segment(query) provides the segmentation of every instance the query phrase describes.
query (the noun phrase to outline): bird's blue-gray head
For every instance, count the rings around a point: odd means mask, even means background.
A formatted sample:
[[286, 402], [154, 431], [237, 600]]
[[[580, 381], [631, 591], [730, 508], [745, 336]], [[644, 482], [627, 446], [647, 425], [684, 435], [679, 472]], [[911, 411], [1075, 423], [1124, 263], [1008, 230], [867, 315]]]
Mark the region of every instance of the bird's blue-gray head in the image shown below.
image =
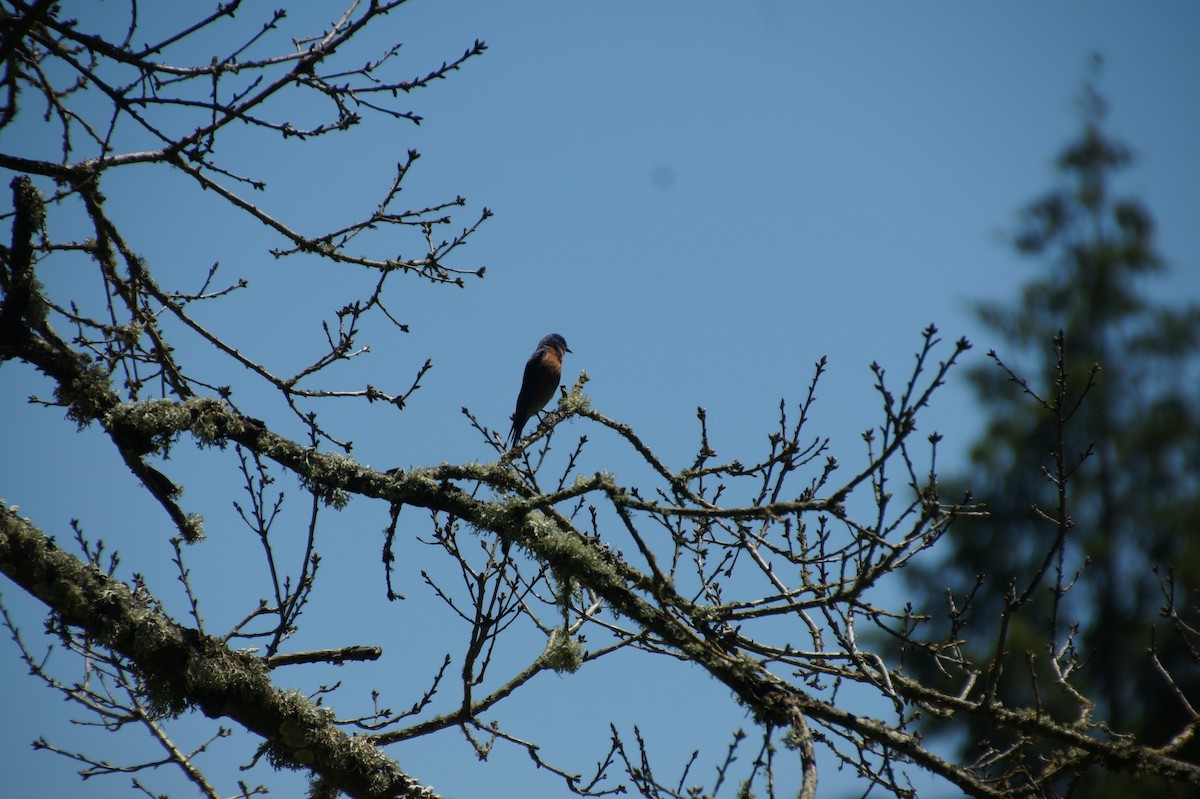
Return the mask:
[[539, 348], [544, 347], [553, 348], [557, 350], [561, 356], [562, 353], [572, 352], [569, 348], [564, 338], [560, 334], [555, 333], [545, 336], [539, 343]]

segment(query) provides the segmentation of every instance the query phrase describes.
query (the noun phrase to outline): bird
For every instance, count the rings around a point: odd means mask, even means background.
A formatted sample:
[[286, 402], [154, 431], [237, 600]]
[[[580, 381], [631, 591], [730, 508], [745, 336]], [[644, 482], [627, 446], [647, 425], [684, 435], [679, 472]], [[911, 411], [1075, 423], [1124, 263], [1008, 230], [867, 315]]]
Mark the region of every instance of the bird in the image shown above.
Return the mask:
[[544, 407], [553, 396], [560, 383], [563, 358], [564, 354], [571, 352], [563, 336], [553, 333], [542, 338], [534, 352], [526, 363], [522, 383], [512, 418], [513, 425], [509, 435], [510, 447], [515, 447], [528, 420]]

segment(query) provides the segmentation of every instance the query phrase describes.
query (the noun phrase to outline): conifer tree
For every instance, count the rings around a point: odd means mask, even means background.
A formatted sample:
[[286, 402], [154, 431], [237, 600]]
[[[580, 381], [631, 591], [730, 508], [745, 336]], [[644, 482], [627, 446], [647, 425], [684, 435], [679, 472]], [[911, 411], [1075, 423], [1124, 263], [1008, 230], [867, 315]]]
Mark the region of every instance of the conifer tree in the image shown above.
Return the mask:
[[[1024, 286], [1017, 300], [980, 303], [977, 315], [999, 340], [994, 363], [981, 364], [969, 374], [989, 421], [970, 454], [971, 466], [942, 496], [968, 490], [988, 506], [989, 517], [963, 524], [946, 538], [943, 559], [911, 576], [917, 607], [956, 624], [964, 662], [985, 682], [995, 678], [996, 699], [1009, 706], [1039, 706], [1061, 720], [1102, 721], [1113, 731], [1161, 746], [1188, 728], [1192, 715], [1180, 696], [1194, 696], [1200, 682], [1193, 631], [1174, 615], [1193, 610], [1200, 581], [1200, 415], [1196, 355], [1200, 347], [1200, 307], [1158, 305], [1147, 296], [1143, 284], [1166, 267], [1154, 248], [1152, 215], [1139, 201], [1113, 195], [1114, 178], [1133, 160], [1130, 149], [1104, 132], [1105, 102], [1090, 81], [1082, 96], [1083, 130], [1056, 159], [1060, 185], [1023, 210], [1013, 242], [1017, 252], [1046, 268]], [[962, 743], [986, 757], [1024, 743], [1001, 736], [977, 716]], [[1128, 796], [1132, 777], [1093, 772], [1075, 787], [1088, 796]], [[912, 664], [928, 678], [939, 672], [927, 662]], [[1054, 396], [1061, 397], [1062, 414], [1050, 412]], [[1193, 743], [1188, 760], [1200, 753]]]

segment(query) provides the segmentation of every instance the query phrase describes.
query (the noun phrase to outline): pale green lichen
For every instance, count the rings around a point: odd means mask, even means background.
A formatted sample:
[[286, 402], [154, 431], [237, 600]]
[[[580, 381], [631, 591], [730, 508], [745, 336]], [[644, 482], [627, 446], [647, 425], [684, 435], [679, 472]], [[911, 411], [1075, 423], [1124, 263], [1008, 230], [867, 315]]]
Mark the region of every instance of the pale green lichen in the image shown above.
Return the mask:
[[123, 402], [114, 407], [103, 416], [102, 423], [128, 446], [132, 446], [139, 455], [154, 452], [166, 455], [182, 431], [189, 429], [191, 424], [191, 411], [186, 405], [164, 399], [141, 402]]
[[546, 518], [544, 526], [551, 529], [537, 536], [537, 551], [554, 567], [565, 567], [567, 571], [579, 571], [580, 567], [591, 572], [607, 568], [596, 549], [583, 540], [578, 535], [560, 531]]
[[433, 468], [414, 468], [405, 475], [404, 482], [406, 489], [416, 492], [435, 492], [438, 490], [440, 483], [432, 474]]
[[306, 464], [306, 472], [300, 476], [301, 482], [305, 489], [315, 494], [326, 505], [338, 510], [345, 509], [354, 495], [340, 487], [364, 480], [371, 472], [352, 459], [340, 453], [330, 453], [322, 456], [308, 458]]
[[61, 382], [55, 390], [55, 395], [58, 402], [67, 406], [67, 416], [77, 423], [78, 428], [82, 429], [90, 423], [103, 415], [103, 409], [110, 403], [111, 390], [108, 370], [97, 364], [81, 365], [80, 374], [68, 382]]
[[573, 415], [589, 410], [591, 407], [590, 398], [581, 391], [576, 392], [572, 391], [560, 401], [560, 408]]
[[245, 428], [243, 422], [222, 403], [214, 398], [195, 398], [188, 401], [187, 406], [191, 414], [190, 427], [199, 445], [223, 447], [228, 439], [244, 432]]
[[789, 749], [794, 751], [799, 750], [811, 742], [804, 738], [794, 725], [793, 726], [788, 728], [782, 739], [783, 744]]
[[190, 543], [194, 543], [205, 539], [204, 524], [204, 520], [202, 516], [196, 513], [190, 513], [186, 517], [183, 527], [180, 532], [184, 539]]
[[541, 659], [548, 667], [558, 673], [575, 673], [582, 665], [587, 652], [584, 647], [577, 639], [556, 628], [551, 633], [550, 639]]

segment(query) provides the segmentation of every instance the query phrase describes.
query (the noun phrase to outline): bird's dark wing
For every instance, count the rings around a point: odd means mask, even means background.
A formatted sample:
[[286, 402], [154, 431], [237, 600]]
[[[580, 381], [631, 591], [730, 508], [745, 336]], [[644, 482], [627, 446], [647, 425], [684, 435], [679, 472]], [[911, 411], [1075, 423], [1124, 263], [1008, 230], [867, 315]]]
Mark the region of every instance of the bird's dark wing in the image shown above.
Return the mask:
[[521, 432], [528, 420], [538, 409], [533, 407], [540, 387], [541, 379], [545, 366], [544, 362], [547, 356], [547, 352], [544, 348], [540, 348], [532, 354], [525, 366], [521, 388], [517, 399], [513, 416], [513, 425], [510, 434], [510, 441], [512, 446], [519, 440]]

